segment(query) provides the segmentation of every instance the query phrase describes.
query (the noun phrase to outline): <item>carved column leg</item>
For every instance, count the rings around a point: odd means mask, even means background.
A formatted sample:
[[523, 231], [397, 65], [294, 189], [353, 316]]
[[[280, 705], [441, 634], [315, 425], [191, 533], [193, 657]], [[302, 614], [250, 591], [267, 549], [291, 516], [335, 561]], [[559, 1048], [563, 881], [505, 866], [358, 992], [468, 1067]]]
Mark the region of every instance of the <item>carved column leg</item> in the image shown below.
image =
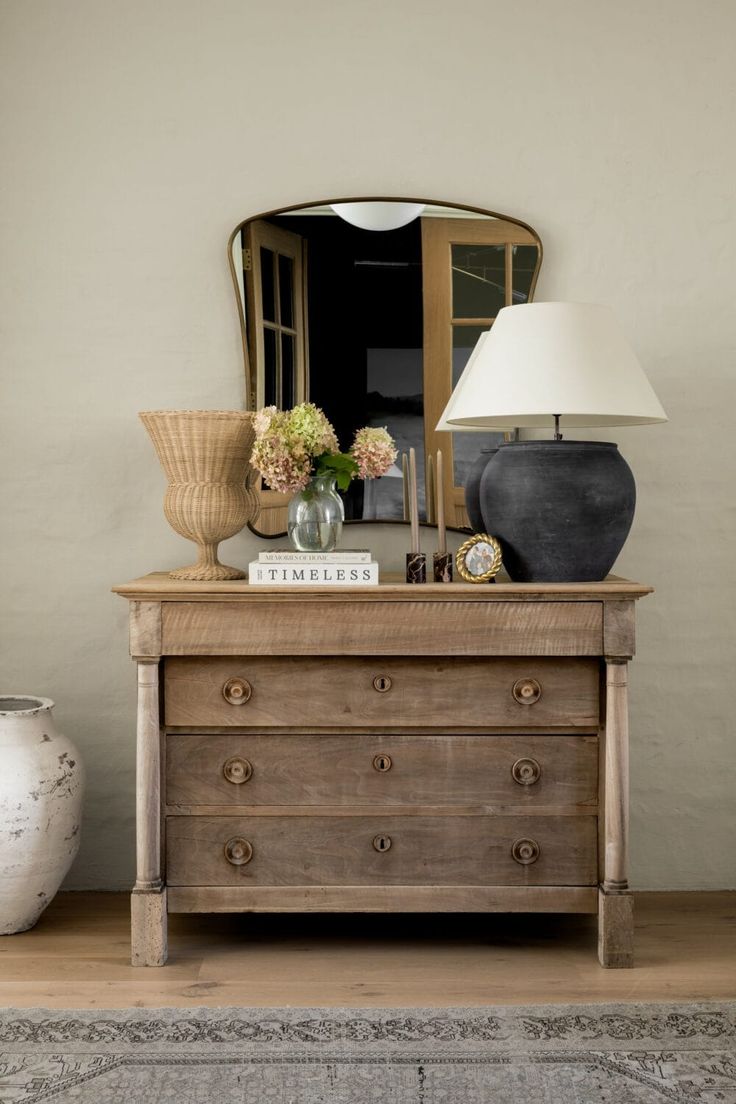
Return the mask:
[[606, 683], [604, 811], [604, 879], [599, 891], [598, 952], [601, 966], [617, 968], [633, 966], [633, 897], [628, 886], [629, 752], [627, 660], [608, 657], [606, 664]]
[[137, 836], [137, 877], [131, 900], [132, 944], [132, 965], [137, 966], [162, 966], [167, 959], [167, 911], [166, 892], [161, 875], [161, 835], [160, 831], [161, 757], [158, 681], [159, 677], [158, 658], [139, 658], [137, 662], [138, 677], [136, 830]]

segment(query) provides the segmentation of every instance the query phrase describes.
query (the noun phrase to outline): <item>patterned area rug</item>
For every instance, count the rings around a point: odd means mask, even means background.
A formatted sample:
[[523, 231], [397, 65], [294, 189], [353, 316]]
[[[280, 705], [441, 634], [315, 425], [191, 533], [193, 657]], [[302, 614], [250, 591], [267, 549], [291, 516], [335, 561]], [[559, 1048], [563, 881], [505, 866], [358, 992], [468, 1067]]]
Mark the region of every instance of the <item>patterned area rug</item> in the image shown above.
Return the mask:
[[6, 1010], [0, 1013], [0, 1101], [4, 1104], [69, 1101], [101, 1104], [268, 1104], [492, 1104], [692, 1104], [736, 1104], [736, 1004], [709, 1004], [498, 1007], [477, 1009], [394, 1009], [386, 1010], [234, 1009], [87, 1011]]

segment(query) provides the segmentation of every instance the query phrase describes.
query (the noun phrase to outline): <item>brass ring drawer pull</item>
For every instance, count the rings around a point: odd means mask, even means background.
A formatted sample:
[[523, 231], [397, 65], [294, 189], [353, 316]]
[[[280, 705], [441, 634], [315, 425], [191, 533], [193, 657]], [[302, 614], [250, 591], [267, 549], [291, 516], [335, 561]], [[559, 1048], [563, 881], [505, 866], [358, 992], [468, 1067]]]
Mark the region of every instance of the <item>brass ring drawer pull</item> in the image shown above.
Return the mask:
[[373, 846], [375, 850], [381, 853], [385, 853], [391, 848], [392, 844], [391, 836], [380, 834], [373, 838]]
[[541, 776], [541, 767], [538, 761], [530, 757], [528, 758], [520, 758], [514, 763], [511, 769], [512, 777], [517, 784], [524, 786], [532, 785], [538, 782]]
[[227, 760], [223, 766], [223, 774], [226, 780], [234, 784], [241, 784], [246, 782], [252, 777], [253, 771], [252, 765], [248, 760], [238, 756], [234, 756]]
[[246, 864], [251, 861], [253, 854], [253, 847], [249, 841], [240, 837], [233, 837], [225, 843], [224, 848], [225, 859], [232, 865], [237, 866]]
[[241, 678], [235, 677], [229, 679], [224, 685], [222, 691], [223, 696], [229, 704], [238, 706], [246, 703], [250, 698], [252, 694], [252, 688], [249, 682]]
[[542, 692], [541, 684], [535, 678], [523, 678], [516, 681], [513, 686], [512, 692], [516, 701], [524, 705], [532, 705], [540, 699]]
[[511, 853], [514, 860], [521, 865], [530, 865], [538, 860], [540, 853], [540, 848], [538, 843], [534, 840], [526, 838], [522, 838], [515, 841], [511, 849]]
[[374, 769], [379, 772], [386, 772], [390, 770], [392, 766], [392, 760], [390, 756], [383, 754], [379, 754], [374, 757], [373, 764]]
[[380, 693], [386, 693], [392, 688], [392, 680], [389, 676], [385, 676], [376, 676], [373, 680], [373, 685], [375, 690]]

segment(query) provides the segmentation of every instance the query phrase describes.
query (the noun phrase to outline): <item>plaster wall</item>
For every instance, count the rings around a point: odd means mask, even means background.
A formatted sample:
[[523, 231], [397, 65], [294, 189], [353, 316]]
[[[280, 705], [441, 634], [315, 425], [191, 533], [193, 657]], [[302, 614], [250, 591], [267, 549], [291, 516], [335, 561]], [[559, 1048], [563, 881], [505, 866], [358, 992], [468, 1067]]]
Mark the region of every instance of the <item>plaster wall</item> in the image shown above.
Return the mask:
[[[261, 210], [331, 195], [415, 194], [490, 207], [526, 219], [541, 233], [546, 253], [537, 298], [599, 301], [613, 305], [671, 419], [669, 425], [615, 431], [639, 483], [636, 524], [616, 570], [658, 588], [639, 608], [639, 656], [632, 670], [632, 875], [637, 887], [736, 887], [734, 743], [734, 436], [736, 327], [734, 322], [736, 9], [730, 0], [535, 0], [520, 6], [493, 0], [374, 0], [370, 1], [130, 0], [3, 0], [0, 51], [4, 177], [0, 203], [2, 336], [0, 619], [3, 688], [55, 698], [59, 725], [77, 741], [88, 765], [89, 786], [82, 852], [67, 883], [70, 887], [125, 888], [133, 877], [134, 670], [127, 658], [126, 605], [108, 592], [111, 584], [185, 561], [190, 551], [161, 515], [163, 477], [136, 413], [143, 408], [239, 407], [243, 395], [239, 335], [224, 251], [228, 233], [239, 220]], [[405, 546], [400, 528], [358, 531], [387, 567], [399, 567]], [[223, 547], [228, 560], [246, 564], [258, 547], [247, 531]]]

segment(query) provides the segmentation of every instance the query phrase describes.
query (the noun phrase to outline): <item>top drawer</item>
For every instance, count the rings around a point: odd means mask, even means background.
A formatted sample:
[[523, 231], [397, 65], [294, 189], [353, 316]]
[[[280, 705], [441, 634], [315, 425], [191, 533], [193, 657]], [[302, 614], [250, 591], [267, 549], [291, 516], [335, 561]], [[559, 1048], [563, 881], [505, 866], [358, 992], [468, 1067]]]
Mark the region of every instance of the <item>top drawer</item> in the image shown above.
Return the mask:
[[356, 728], [360, 727], [471, 728], [584, 727], [595, 730], [599, 721], [599, 663], [592, 659], [442, 659], [382, 657], [312, 659], [300, 657], [222, 657], [165, 659], [165, 723], [170, 726], [245, 727]]
[[492, 588], [485, 587], [470, 601], [416, 599], [397, 601], [380, 601], [380, 588], [369, 588], [364, 600], [332, 598], [326, 600], [304, 588], [295, 595], [288, 592], [276, 599], [250, 593], [248, 602], [227, 601], [209, 602], [164, 601], [161, 605], [161, 655], [307, 655], [344, 656], [381, 655], [476, 656], [600, 656], [603, 652], [603, 603], [590, 601], [509, 601], [488, 599]]

